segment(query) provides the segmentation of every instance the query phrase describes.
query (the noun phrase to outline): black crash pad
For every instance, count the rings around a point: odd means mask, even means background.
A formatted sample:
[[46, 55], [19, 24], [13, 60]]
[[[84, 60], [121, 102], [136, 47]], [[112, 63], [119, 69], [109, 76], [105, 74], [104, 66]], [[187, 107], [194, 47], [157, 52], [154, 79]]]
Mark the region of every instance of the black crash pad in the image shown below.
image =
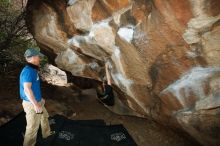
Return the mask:
[[[70, 120], [63, 116], [59, 115], [54, 116], [49, 118], [50, 124], [52, 130], [56, 131], [56, 134], [47, 138], [48, 139], [42, 139], [40, 128], [38, 134], [37, 142], [36, 146], [138, 146], [135, 142], [124, 127], [121, 125], [108, 125], [102, 120]], [[10, 121], [0, 127], [0, 144], [3, 144], [5, 146], [22, 146], [23, 140], [23, 136], [25, 132], [26, 121], [25, 120], [25, 114], [26, 113], [22, 112]]]

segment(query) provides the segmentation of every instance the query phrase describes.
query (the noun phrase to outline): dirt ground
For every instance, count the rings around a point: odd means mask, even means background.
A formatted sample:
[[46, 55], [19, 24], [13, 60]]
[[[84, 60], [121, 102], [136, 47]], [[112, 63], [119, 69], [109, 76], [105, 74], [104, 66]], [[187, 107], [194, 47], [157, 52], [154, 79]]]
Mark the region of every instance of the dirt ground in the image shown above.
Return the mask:
[[[78, 119], [82, 120], [87, 119], [104, 119], [107, 124], [123, 124], [131, 135], [135, 141], [139, 146], [195, 146], [195, 143], [184, 137], [179, 133], [174, 132], [167, 127], [165, 127], [156, 123], [151, 120], [128, 116], [123, 116], [117, 115], [111, 112], [98, 101], [95, 96], [95, 91], [91, 89], [87, 90], [83, 90], [81, 96], [72, 90], [65, 87], [59, 87], [51, 86], [47, 84], [42, 85], [43, 96], [46, 100], [46, 107], [50, 115], [60, 114], [65, 116], [71, 119]], [[18, 95], [18, 80], [16, 76], [12, 73], [5, 76], [1, 76], [0, 79], [0, 126], [6, 122], [22, 111], [21, 101]]]

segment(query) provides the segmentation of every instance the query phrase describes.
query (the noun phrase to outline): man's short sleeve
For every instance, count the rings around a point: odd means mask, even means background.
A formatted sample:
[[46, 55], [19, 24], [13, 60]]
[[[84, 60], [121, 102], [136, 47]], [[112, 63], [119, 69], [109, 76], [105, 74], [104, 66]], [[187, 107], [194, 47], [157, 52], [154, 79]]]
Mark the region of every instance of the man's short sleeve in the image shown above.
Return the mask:
[[26, 70], [23, 74], [22, 78], [23, 76], [23, 82], [33, 82], [33, 74], [31, 70]]

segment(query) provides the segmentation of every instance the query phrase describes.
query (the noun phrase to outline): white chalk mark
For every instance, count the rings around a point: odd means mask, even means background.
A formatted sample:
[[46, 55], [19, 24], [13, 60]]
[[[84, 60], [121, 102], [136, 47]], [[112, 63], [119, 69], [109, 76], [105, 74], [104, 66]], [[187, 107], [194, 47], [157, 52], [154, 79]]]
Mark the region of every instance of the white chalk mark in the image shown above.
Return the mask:
[[[183, 106], [186, 106], [186, 99], [190, 94], [191, 92], [195, 94], [199, 99], [203, 99], [205, 97], [204, 88], [205, 82], [212, 76], [217, 73], [220, 73], [220, 68], [209, 67], [205, 68], [201, 67], [194, 67], [188, 72], [184, 74], [183, 75], [181, 78], [174, 83], [170, 85], [165, 89], [161, 92], [161, 94], [168, 93], [166, 92], [171, 92], [173, 95], [177, 97], [180, 102]], [[183, 93], [180, 92], [183, 91]]]
[[79, 0], [69, 0], [68, 3], [68, 5], [73, 5]]
[[114, 54], [118, 60], [119, 58], [120, 60], [120, 54], [121, 52], [118, 46], [115, 46], [114, 49]]
[[133, 39], [134, 30], [133, 26], [129, 26], [125, 27], [121, 27], [118, 31], [119, 32], [117, 32], [120, 37], [121, 38], [125, 40], [130, 43]]

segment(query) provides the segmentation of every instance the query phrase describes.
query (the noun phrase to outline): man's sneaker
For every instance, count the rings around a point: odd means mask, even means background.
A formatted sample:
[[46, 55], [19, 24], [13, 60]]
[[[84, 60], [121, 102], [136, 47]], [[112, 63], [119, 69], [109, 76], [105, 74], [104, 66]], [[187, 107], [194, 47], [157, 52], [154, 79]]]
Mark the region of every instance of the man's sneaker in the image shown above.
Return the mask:
[[56, 132], [55, 131], [51, 131], [50, 134], [50, 136], [56, 134]]
[[43, 139], [46, 139], [54, 135], [55, 135], [56, 132], [55, 131], [51, 131], [49, 135], [47, 137], [43, 137]]

